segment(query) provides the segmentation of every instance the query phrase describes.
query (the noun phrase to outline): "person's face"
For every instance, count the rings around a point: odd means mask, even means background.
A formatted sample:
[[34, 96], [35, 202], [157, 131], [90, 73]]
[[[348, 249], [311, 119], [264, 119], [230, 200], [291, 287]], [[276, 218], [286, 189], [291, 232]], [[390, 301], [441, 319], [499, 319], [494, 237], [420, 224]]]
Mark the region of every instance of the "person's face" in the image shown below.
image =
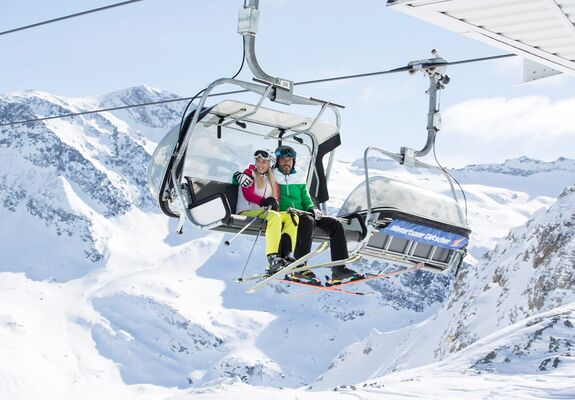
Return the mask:
[[289, 175], [293, 169], [294, 159], [293, 157], [282, 157], [278, 159], [278, 165], [281, 172], [285, 175]]
[[269, 171], [270, 161], [262, 158], [258, 157], [255, 164], [256, 170], [258, 173], [263, 174], [267, 173]]

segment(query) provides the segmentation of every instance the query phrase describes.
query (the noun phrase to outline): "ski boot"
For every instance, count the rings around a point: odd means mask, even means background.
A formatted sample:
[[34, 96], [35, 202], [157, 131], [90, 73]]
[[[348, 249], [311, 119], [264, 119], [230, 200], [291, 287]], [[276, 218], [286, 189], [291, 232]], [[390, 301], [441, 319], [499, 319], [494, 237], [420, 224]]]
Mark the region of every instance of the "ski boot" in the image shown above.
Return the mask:
[[268, 277], [274, 274], [290, 263], [284, 259], [277, 254], [273, 253], [275, 254], [269, 254], [267, 257], [268, 261], [268, 265], [266, 267], [265, 273]]
[[310, 270], [304, 270], [300, 271], [289, 273], [284, 278], [289, 281], [294, 281], [317, 286], [321, 286], [321, 283], [314, 273]]
[[364, 279], [365, 277], [364, 275], [360, 274], [355, 271], [344, 266], [338, 266], [332, 268], [332, 278], [327, 280], [326, 286], [332, 286], [352, 281]]

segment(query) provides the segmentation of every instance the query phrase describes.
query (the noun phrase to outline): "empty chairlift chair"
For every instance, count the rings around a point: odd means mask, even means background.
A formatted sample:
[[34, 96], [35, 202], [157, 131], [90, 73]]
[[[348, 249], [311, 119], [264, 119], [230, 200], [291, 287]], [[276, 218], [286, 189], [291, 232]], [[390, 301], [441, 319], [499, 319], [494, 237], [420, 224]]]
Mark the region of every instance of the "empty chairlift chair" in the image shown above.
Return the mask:
[[[453, 266], [459, 266], [465, 255], [470, 232], [463, 211], [458, 201], [451, 181], [447, 175], [453, 197], [447, 196], [413, 184], [384, 176], [369, 176], [367, 155], [369, 150], [376, 150], [396, 160], [399, 155], [380, 149], [370, 147], [365, 154], [366, 181], [353, 190], [339, 211], [339, 216], [349, 219], [350, 223], [343, 226], [349, 231], [359, 231], [368, 227], [369, 234], [358, 249], [360, 254], [394, 264], [410, 266], [422, 262], [426, 271], [441, 272]], [[437, 167], [415, 160], [415, 167], [442, 171]]]

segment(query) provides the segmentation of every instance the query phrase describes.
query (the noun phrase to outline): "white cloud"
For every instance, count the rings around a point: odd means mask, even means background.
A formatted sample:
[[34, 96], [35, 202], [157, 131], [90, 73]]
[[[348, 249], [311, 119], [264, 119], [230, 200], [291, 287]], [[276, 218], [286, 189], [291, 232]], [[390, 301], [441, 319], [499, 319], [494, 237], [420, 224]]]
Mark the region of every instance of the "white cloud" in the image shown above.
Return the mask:
[[546, 97], [540, 96], [532, 96], [517, 98], [489, 98], [470, 100], [448, 108], [443, 116], [445, 134], [473, 137], [481, 137], [486, 140], [498, 138], [508, 138], [539, 139], [545, 137], [575, 137], [575, 98], [553, 101]]

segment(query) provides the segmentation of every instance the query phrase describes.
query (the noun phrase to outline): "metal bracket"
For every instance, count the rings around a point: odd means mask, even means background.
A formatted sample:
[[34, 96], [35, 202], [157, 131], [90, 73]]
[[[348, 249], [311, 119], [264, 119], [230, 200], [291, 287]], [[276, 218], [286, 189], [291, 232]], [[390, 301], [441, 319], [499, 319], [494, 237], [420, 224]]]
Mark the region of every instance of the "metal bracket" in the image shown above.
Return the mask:
[[258, 63], [255, 51], [255, 37], [257, 32], [257, 28], [259, 20], [258, 0], [250, 0], [249, 4], [239, 12], [238, 25], [238, 32], [243, 36], [243, 40], [246, 60], [256, 82], [262, 82], [266, 84], [270, 84], [274, 87], [269, 96], [270, 100], [283, 104], [289, 105], [292, 104], [293, 88], [293, 81], [282, 78], [272, 76], [264, 72]]
[[441, 129], [441, 116], [439, 110], [439, 102], [438, 91], [444, 89], [451, 79], [445, 74], [447, 61], [439, 56], [435, 48], [432, 52], [433, 58], [409, 62], [408, 66], [412, 68], [408, 71], [412, 75], [419, 71], [427, 75], [430, 81], [429, 89], [425, 92], [429, 95], [429, 105], [427, 131], [428, 133], [426, 144], [421, 150], [416, 150], [405, 147], [401, 147], [400, 152], [404, 158], [402, 163], [411, 166], [415, 158], [427, 155], [434, 145], [436, 133]]

